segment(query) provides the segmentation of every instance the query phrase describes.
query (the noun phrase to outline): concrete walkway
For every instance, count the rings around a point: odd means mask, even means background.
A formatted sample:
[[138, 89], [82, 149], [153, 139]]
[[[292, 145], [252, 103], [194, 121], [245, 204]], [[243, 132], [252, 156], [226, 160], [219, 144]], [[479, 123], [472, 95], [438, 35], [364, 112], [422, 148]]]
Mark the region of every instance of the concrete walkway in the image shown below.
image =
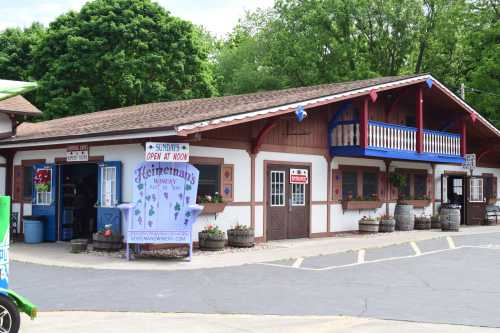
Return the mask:
[[42, 312], [36, 320], [31, 321], [24, 315], [20, 332], [33, 333], [56, 333], [69, 332], [76, 333], [97, 332], [118, 333], [147, 332], [151, 333], [162, 332], [194, 332], [213, 333], [236, 332], [279, 332], [296, 333], [300, 332], [361, 333], [463, 333], [483, 332], [487, 333], [500, 332], [499, 329], [454, 325], [421, 323], [341, 316], [310, 316], [234, 315], [176, 314], [114, 312]]
[[128, 262], [124, 259], [106, 255], [84, 254], [70, 254], [68, 243], [47, 243], [32, 245], [21, 243], [11, 244], [10, 259], [17, 261], [44, 265], [81, 268], [131, 270], [183, 270], [207, 268], [225, 267], [297, 258], [303, 258], [371, 248], [384, 247], [392, 245], [451, 236], [480, 234], [500, 232], [500, 225], [496, 226], [482, 226], [461, 228], [461, 232], [442, 232], [438, 230], [402, 232], [397, 232], [385, 234], [355, 235], [348, 237], [334, 237], [330, 238], [290, 240], [270, 242], [252, 249], [234, 250], [228, 250], [216, 253], [200, 253], [194, 256], [192, 262], [171, 259], [143, 258]]

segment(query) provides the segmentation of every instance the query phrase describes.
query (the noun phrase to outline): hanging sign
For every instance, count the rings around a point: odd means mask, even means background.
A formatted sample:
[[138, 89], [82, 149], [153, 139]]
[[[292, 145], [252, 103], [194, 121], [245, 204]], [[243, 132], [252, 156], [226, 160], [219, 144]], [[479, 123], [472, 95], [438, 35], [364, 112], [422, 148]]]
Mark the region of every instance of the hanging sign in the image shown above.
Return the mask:
[[189, 143], [170, 143], [146, 142], [145, 161], [150, 162], [189, 162]]
[[89, 160], [89, 156], [88, 145], [71, 145], [67, 147], [66, 154], [66, 161], [69, 162], [85, 162]]
[[293, 184], [309, 184], [308, 171], [307, 169], [290, 169], [290, 183]]
[[476, 155], [474, 154], [465, 154], [464, 159], [463, 167], [464, 169], [473, 170], [476, 168]]
[[136, 167], [132, 180], [134, 205], [131, 210], [126, 236], [127, 243], [191, 243], [192, 226], [199, 212], [196, 209], [196, 202], [199, 172], [194, 166], [188, 163], [152, 162], [143, 162]]

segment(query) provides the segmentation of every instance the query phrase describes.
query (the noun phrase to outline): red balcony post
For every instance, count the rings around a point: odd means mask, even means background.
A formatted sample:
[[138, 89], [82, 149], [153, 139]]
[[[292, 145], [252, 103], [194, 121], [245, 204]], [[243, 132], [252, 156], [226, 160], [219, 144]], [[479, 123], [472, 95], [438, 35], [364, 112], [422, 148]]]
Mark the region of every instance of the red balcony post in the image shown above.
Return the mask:
[[360, 114], [360, 145], [363, 149], [368, 147], [368, 97], [365, 97], [363, 103], [363, 107]]
[[416, 123], [417, 127], [416, 140], [416, 150], [419, 154], [423, 152], [423, 140], [424, 136], [423, 129], [423, 90], [421, 84], [418, 88], [417, 96], [416, 111]]
[[467, 147], [466, 143], [467, 139], [467, 128], [465, 119], [462, 119], [461, 122], [461, 134], [460, 149], [460, 153], [462, 157], [466, 155], [464, 154], [467, 154]]

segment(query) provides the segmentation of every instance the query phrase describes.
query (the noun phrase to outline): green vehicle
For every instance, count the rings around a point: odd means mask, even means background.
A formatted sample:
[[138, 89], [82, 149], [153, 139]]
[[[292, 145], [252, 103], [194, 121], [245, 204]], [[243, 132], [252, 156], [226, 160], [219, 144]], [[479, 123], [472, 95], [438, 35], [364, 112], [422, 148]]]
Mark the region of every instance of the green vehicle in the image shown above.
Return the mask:
[[[37, 316], [37, 307], [27, 300], [27, 299], [13, 291], [8, 289], [9, 279], [9, 244], [10, 236], [9, 232], [10, 226], [10, 218], [11, 200], [9, 196], [0, 196], [0, 333], [18, 333], [20, 325], [20, 313], [24, 312], [33, 319]], [[8, 98], [36, 88], [36, 83], [14, 81], [0, 80], [0, 100]]]

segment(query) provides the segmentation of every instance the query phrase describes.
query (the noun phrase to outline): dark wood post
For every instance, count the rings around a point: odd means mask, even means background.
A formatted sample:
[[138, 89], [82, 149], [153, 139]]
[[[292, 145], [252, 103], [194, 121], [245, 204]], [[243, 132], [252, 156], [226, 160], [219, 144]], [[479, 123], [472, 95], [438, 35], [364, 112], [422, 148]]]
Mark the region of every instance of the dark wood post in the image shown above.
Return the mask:
[[423, 90], [421, 85], [419, 86], [418, 87], [417, 97], [416, 110], [416, 123], [417, 127], [416, 146], [416, 150], [419, 154], [423, 152], [423, 140], [424, 136], [423, 129]]
[[460, 152], [461, 156], [465, 156], [466, 153], [467, 155], [467, 143], [466, 145], [467, 139], [467, 128], [465, 119], [462, 119], [461, 122], [461, 133]]
[[390, 172], [389, 167], [390, 169], [391, 160], [384, 160], [386, 168], [386, 179], [385, 184], [386, 188], [385, 193], [386, 215], [389, 216], [390, 214], [390, 206], [389, 208], [390, 202], [390, 190], [391, 190], [390, 186], [390, 182], [389, 180], [390, 176]]
[[369, 103], [368, 99], [369, 97], [368, 96], [364, 98], [363, 103], [363, 107], [361, 111], [360, 118], [360, 145], [363, 149], [368, 147], [368, 103]]

